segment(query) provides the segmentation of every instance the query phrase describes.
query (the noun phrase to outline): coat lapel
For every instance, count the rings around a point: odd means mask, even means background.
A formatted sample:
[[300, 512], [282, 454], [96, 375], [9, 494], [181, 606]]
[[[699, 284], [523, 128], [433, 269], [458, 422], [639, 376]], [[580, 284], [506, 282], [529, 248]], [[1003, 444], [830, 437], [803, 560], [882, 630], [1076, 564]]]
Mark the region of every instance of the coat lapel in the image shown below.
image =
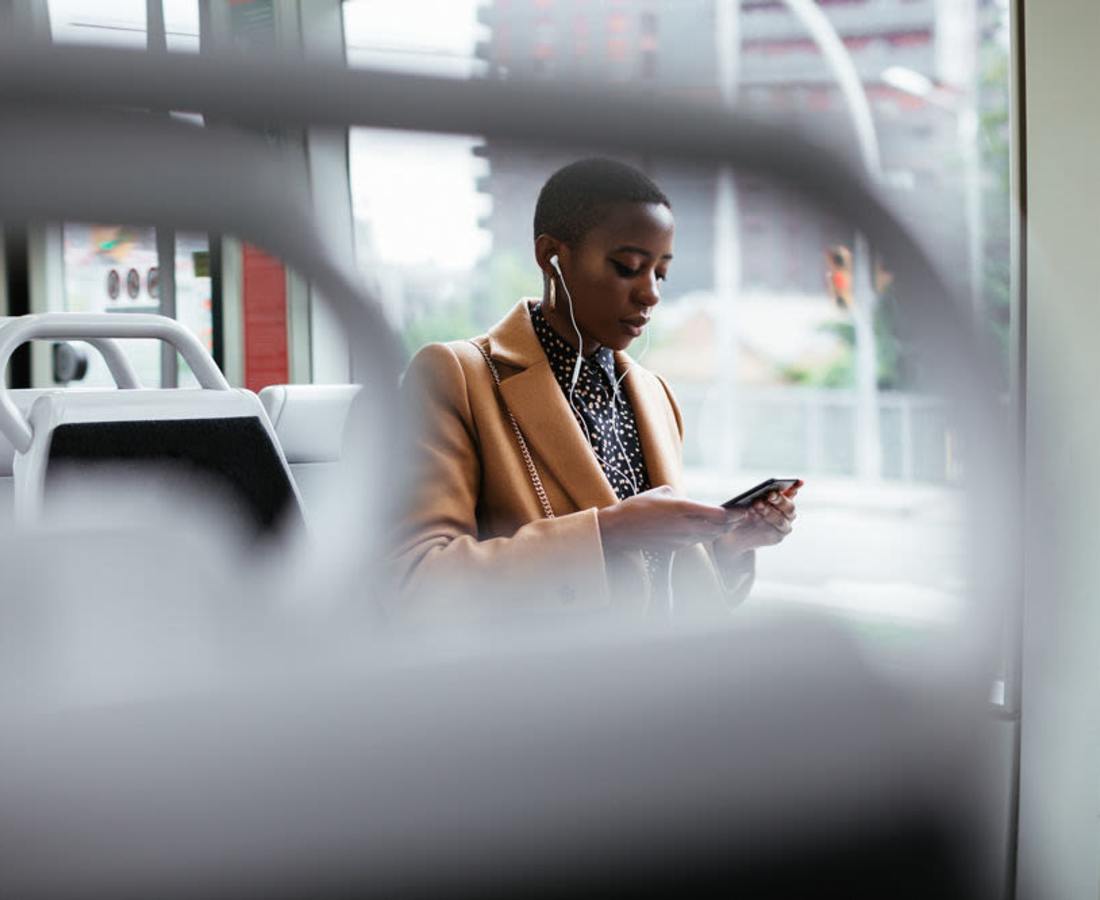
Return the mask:
[[522, 370], [509, 377], [502, 375], [501, 394], [508, 408], [514, 416], [527, 442], [580, 510], [613, 504], [617, 499], [571, 410], [534, 332], [526, 300], [522, 300], [489, 334], [489, 353], [495, 361]]
[[[527, 300], [523, 300], [489, 332], [489, 353], [496, 362], [521, 370], [514, 375], [502, 378], [501, 394], [520, 427], [525, 439], [579, 509], [608, 506], [618, 500], [573, 414], [548, 362], [531, 323]], [[682, 487], [682, 467], [678, 426], [662, 382], [655, 375], [634, 364], [625, 353], [615, 353], [617, 371], [630, 367], [622, 383], [634, 410], [643, 454], [652, 487], [668, 484], [678, 490]]]
[[634, 411], [642, 449], [651, 485], [655, 487], [666, 484], [678, 490], [682, 488], [681, 479], [682, 469], [679, 431], [664, 385], [655, 375], [635, 365], [625, 353], [616, 353], [616, 368], [621, 372], [626, 367], [631, 367], [622, 381]]

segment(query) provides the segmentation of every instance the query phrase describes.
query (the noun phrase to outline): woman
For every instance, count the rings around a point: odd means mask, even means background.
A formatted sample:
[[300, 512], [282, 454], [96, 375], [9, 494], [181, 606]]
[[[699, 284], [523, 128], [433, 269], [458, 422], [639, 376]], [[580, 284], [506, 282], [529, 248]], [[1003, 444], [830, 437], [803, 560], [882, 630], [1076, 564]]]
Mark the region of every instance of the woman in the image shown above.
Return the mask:
[[452, 610], [508, 611], [525, 607], [618, 605], [652, 610], [691, 605], [740, 602], [752, 584], [755, 548], [778, 542], [790, 532], [795, 513], [792, 497], [775, 494], [746, 514], [681, 498], [683, 428], [680, 411], [665, 381], [637, 365], [623, 352], [648, 326], [671, 262], [674, 225], [669, 200], [647, 176], [628, 166], [604, 158], [578, 161], [556, 172], [542, 188], [534, 216], [534, 255], [545, 279], [542, 301], [522, 300], [486, 336], [424, 347], [411, 362], [403, 386], [411, 407], [424, 416], [411, 459], [414, 470], [410, 505], [402, 523], [396, 559], [405, 610], [436, 614]]

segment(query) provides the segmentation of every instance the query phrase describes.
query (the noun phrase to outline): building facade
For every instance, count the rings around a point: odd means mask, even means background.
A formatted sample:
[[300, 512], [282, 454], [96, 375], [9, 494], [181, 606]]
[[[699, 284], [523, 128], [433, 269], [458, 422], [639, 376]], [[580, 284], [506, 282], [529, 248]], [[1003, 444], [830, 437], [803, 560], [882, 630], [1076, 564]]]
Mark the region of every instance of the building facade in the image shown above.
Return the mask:
[[[653, 128], [661, 128], [661, 104], [687, 100], [715, 102], [732, 95], [743, 109], [778, 117], [814, 132], [849, 153], [854, 153], [854, 132], [835, 78], [800, 22], [777, 0], [744, 0], [736, 17], [718, 5], [729, 0], [492, 0], [478, 13], [489, 34], [477, 49], [491, 77], [653, 87], [655, 94]], [[887, 185], [949, 271], [966, 271], [962, 171], [959, 160], [958, 102], [973, 88], [976, 35], [970, 4], [939, 0], [819, 0], [850, 54], [871, 104]], [[810, 294], [823, 292], [825, 250], [834, 243], [851, 244], [851, 229], [831, 215], [811, 209], [793, 193], [745, 174], [736, 179], [736, 236], [740, 289], [759, 293]], [[674, 295], [715, 288], [715, 247], [717, 172], [671, 166], [659, 160], [625, 157], [655, 178], [671, 199], [677, 221], [677, 258], [668, 293]], [[481, 187], [494, 201], [483, 224], [492, 233], [494, 252], [530, 255], [531, 215], [539, 187], [553, 170], [585, 152], [548, 152], [491, 141], [478, 150], [489, 162]], [[890, 66], [910, 71], [937, 87], [938, 104], [891, 86], [882, 77]]]

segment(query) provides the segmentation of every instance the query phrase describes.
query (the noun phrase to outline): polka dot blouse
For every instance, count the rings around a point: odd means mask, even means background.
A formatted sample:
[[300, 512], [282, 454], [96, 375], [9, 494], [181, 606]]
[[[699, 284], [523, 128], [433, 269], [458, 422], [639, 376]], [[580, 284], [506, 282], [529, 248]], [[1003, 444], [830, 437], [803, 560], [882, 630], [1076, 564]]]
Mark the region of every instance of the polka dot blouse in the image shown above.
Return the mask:
[[[642, 451], [634, 411], [624, 389], [614, 390], [616, 375], [613, 352], [605, 347], [601, 347], [584, 360], [576, 386], [572, 393], [573, 412], [616, 496], [621, 500], [651, 488]], [[568, 401], [570, 396], [570, 384], [576, 360], [576, 350], [552, 328], [538, 305], [531, 307], [532, 323], [556, 378]]]
[[[572, 393], [573, 412], [616, 496], [621, 500], [645, 491], [651, 487], [642, 449], [634, 411], [625, 390], [614, 391], [616, 378], [614, 356], [607, 347], [602, 347], [584, 359], [576, 386]], [[552, 328], [537, 303], [531, 306], [532, 323], [557, 381], [568, 401], [573, 370], [576, 362], [576, 350]], [[669, 555], [644, 549], [643, 556], [649, 581], [649, 596], [658, 608], [668, 608], [667, 582]]]

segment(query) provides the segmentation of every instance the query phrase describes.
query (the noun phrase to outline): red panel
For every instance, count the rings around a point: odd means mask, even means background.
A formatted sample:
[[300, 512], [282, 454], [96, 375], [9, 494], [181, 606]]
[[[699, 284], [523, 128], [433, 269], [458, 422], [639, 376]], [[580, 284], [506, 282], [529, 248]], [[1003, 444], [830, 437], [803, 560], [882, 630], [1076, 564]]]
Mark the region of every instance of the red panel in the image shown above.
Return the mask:
[[242, 256], [243, 290], [244, 369], [246, 388], [257, 391], [270, 384], [283, 384], [289, 380], [287, 304], [285, 270], [277, 259], [250, 245], [244, 243]]

